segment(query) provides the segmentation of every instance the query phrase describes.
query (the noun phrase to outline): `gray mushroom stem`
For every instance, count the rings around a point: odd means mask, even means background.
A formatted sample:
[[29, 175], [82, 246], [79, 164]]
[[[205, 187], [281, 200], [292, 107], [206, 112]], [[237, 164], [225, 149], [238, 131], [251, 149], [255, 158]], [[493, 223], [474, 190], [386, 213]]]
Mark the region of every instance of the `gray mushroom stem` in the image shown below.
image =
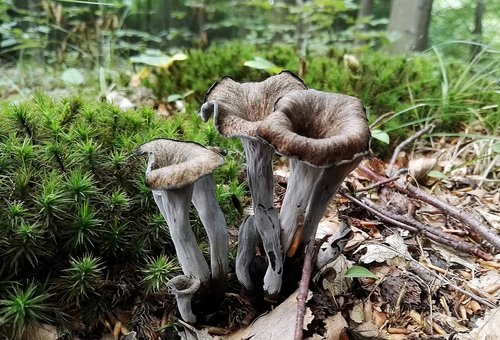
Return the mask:
[[215, 185], [212, 174], [207, 174], [195, 182], [193, 191], [192, 202], [199, 215], [200, 219], [206, 230], [210, 245], [212, 284], [215, 294], [220, 295], [224, 293], [226, 287], [227, 281], [229, 262], [228, 258], [229, 250], [229, 240], [227, 230], [227, 225], [223, 213], [218, 205], [215, 190]]
[[293, 256], [299, 245], [306, 243], [315, 235], [318, 225], [331, 199], [349, 173], [356, 168], [363, 157], [369, 153], [370, 133], [362, 103], [356, 98], [348, 96], [311, 90], [290, 91], [277, 101], [273, 112], [260, 123], [256, 134], [273, 146], [278, 153], [291, 158], [291, 172], [289, 178], [289, 185], [286, 192], [280, 214], [282, 229], [282, 243], [288, 256]]
[[182, 188], [170, 190], [153, 190], [153, 194], [156, 202], [169, 228], [171, 238], [174, 244], [179, 262], [185, 275], [199, 279], [201, 284], [205, 283], [210, 279], [210, 274], [208, 264], [198, 246], [197, 241], [190, 225], [189, 218], [189, 213], [193, 189], [193, 185], [190, 184]]
[[319, 222], [324, 214], [331, 199], [335, 195], [348, 174], [354, 170], [362, 159], [357, 159], [347, 164], [339, 165], [324, 169], [322, 171], [312, 190], [309, 203], [306, 210], [302, 234], [302, 238], [305, 242], [315, 236]]
[[268, 262], [268, 266], [264, 278], [264, 291], [268, 294], [270, 298], [279, 293], [282, 284], [283, 262], [282, 249], [280, 239], [280, 226], [278, 213], [274, 207], [274, 180], [272, 166], [272, 158], [275, 150], [270, 146], [257, 140], [247, 138], [241, 138], [245, 152], [247, 164], [247, 175], [253, 206], [255, 225], [262, 241], [265, 254]]
[[175, 277], [169, 281], [168, 285], [174, 295], [175, 295], [179, 312], [183, 320], [189, 323], [196, 323], [196, 317], [192, 311], [192, 299], [194, 295], [200, 286], [200, 280], [196, 278], [191, 277], [184, 275], [180, 275]]
[[296, 231], [303, 228], [305, 216], [312, 190], [322, 170], [322, 169], [309, 166], [295, 159], [290, 159], [290, 174], [288, 178], [287, 192], [294, 194], [285, 194], [283, 201], [279, 218], [281, 223], [282, 231], [281, 238], [283, 250], [287, 251], [292, 244]]
[[254, 290], [254, 285], [251, 278], [250, 269], [252, 261], [255, 255], [255, 250], [259, 241], [259, 236], [254, 223], [254, 216], [250, 214], [244, 221], [239, 228], [238, 237], [238, 244], [236, 260], [236, 275], [240, 283], [246, 290]]

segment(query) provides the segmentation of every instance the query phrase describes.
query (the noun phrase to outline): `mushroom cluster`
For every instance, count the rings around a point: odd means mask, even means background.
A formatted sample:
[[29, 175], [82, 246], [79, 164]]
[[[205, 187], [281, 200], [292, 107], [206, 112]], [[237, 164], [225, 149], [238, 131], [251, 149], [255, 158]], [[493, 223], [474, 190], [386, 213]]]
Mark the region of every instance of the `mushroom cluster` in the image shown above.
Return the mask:
[[[223, 78], [210, 88], [198, 113], [205, 123], [212, 115], [216, 130], [225, 137], [235, 137], [241, 140], [245, 152], [247, 178], [252, 200], [252, 214], [245, 219], [239, 229], [236, 269], [236, 275], [241, 285], [248, 290], [256, 289], [250, 270], [258, 247], [262, 248], [267, 263], [263, 281], [263, 288], [266, 298], [272, 300], [280, 293], [285, 256], [293, 257], [300, 246], [308, 242], [314, 235], [330, 200], [348, 174], [355, 169], [363, 157], [369, 153], [370, 135], [364, 108], [360, 100], [349, 96], [308, 89], [302, 80], [291, 72], [285, 71], [260, 82], [239, 83], [228, 77]], [[191, 309], [191, 300], [194, 293], [208, 287], [220, 296], [224, 293], [228, 272], [228, 238], [225, 219], [216, 201], [212, 172], [224, 162], [220, 155], [195, 143], [158, 139], [142, 145], [138, 151], [149, 156], [145, 183], [152, 189], [154, 198], [170, 229], [171, 236], [184, 274], [170, 281], [169, 285], [176, 296], [181, 317], [188, 322], [195, 322], [196, 318]], [[280, 213], [274, 206], [273, 156], [275, 152], [290, 159], [290, 174]], [[192, 202], [209, 236], [211, 256], [210, 270], [197, 244], [189, 225], [188, 213]]]
[[[168, 225], [180, 265], [184, 274], [171, 280], [169, 285], [176, 297], [181, 317], [187, 322], [193, 323], [197, 320], [192, 312], [191, 303], [192, 298], [199, 288], [211, 289], [218, 295], [222, 295], [225, 290], [228, 272], [228, 234], [225, 218], [217, 202], [215, 191], [215, 186], [212, 174], [215, 169], [223, 164], [223, 157], [216, 153], [194, 142], [184, 142], [167, 139], [157, 139], [144, 144], [137, 150], [137, 154], [148, 154], [148, 163], [145, 180], [147, 185], [152, 191], [155, 202]], [[189, 211], [192, 202], [206, 230], [210, 245], [211, 261], [211, 271], [199, 247], [189, 221]]]

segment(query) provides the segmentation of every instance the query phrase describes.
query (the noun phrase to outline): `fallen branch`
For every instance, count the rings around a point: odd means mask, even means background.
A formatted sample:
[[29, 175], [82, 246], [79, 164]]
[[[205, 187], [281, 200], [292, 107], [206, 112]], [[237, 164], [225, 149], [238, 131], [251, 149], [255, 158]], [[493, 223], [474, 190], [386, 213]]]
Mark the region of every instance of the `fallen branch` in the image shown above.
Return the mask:
[[358, 189], [357, 192], [362, 192], [371, 190], [378, 187], [392, 182], [398, 180], [400, 175], [407, 172], [409, 170], [405, 169], [399, 169], [394, 175], [394, 176], [385, 180], [372, 184], [361, 189]]
[[[397, 181], [393, 181], [390, 186], [398, 191], [420, 200], [433, 206], [441, 210], [447, 215], [453, 217], [467, 226], [472, 230], [483, 237], [487, 241], [498, 251], [500, 248], [500, 237], [487, 227], [483, 225], [480, 221], [470, 214], [463, 210], [460, 210], [453, 206], [443, 201], [408, 183], [404, 183]], [[386, 180], [387, 178], [377, 173], [368, 167], [362, 164], [359, 164], [358, 169], [367, 175], [371, 179], [378, 182]]]
[[393, 168], [395, 164], [397, 157], [404, 147], [411, 143], [420, 137], [434, 128], [434, 124], [430, 124], [402, 142], [396, 147], [391, 158], [387, 171], [387, 175], [392, 177], [393, 175]]
[[345, 192], [341, 192], [342, 195], [358, 205], [364, 208], [385, 221], [402, 228], [410, 231], [419, 233], [439, 243], [479, 257], [486, 260], [490, 260], [493, 259], [492, 255], [488, 254], [472, 244], [462, 241], [457, 236], [446, 234], [446, 233], [427, 225], [412, 219], [407, 216], [393, 213], [376, 204], [372, 201], [368, 199], [359, 200], [359, 199]]
[[305, 250], [304, 262], [302, 271], [302, 275], [301, 280], [299, 284], [299, 288], [297, 298], [297, 309], [294, 340], [303, 340], [303, 330], [304, 318], [309, 287], [309, 282], [312, 274], [314, 249], [315, 240], [314, 237], [307, 243]]

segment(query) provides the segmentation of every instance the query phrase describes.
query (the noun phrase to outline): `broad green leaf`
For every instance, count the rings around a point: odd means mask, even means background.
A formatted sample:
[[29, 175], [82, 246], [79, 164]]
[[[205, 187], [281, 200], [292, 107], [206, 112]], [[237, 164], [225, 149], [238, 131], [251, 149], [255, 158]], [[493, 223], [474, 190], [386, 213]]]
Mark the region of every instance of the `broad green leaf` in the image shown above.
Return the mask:
[[270, 72], [268, 73], [276, 74], [282, 71], [283, 69], [277, 66], [273, 63], [270, 61], [260, 57], [254, 57], [254, 59], [245, 62], [244, 65], [245, 66], [256, 69], [264, 70]]
[[432, 170], [427, 173], [427, 174], [430, 178], [431, 177], [438, 179], [447, 179], [448, 177], [444, 174], [440, 172], [435, 170]]
[[500, 143], [495, 143], [492, 147], [492, 151], [495, 153], [500, 153]]
[[179, 94], [172, 94], [167, 97], [167, 102], [174, 102], [183, 98], [183, 96]]
[[345, 277], [356, 278], [373, 278], [378, 279], [378, 277], [366, 268], [359, 266], [353, 266], [349, 268], [348, 269], [345, 274]]
[[143, 54], [129, 58], [132, 63], [139, 63], [151, 66], [159, 67], [167, 69], [176, 61], [186, 60], [188, 58], [187, 54], [179, 53], [172, 56], [162, 55], [151, 55]]
[[81, 85], [85, 80], [83, 75], [78, 69], [72, 68], [67, 68], [69, 69], [65, 70], [61, 76], [61, 79], [65, 82], [69, 84], [76, 85]]
[[390, 140], [390, 139], [389, 135], [385, 132], [379, 129], [375, 129], [371, 131], [371, 136], [376, 139], [386, 144], [389, 144]]

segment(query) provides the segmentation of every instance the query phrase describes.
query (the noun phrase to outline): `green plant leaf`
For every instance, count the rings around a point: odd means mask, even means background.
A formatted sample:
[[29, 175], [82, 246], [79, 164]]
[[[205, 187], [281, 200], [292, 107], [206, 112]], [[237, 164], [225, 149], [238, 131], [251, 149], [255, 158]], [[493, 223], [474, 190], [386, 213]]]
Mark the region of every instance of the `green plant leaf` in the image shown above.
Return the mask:
[[430, 171], [426, 174], [430, 177], [438, 179], [448, 179], [448, 176], [440, 172], [435, 170], [432, 170]]
[[270, 61], [260, 57], [255, 57], [253, 58], [255, 59], [244, 62], [244, 66], [245, 66], [256, 69], [264, 70], [270, 73], [275, 74], [276, 74], [282, 71], [283, 69], [277, 66], [273, 63]]
[[83, 74], [78, 69], [74, 68], [67, 68], [69, 69], [65, 70], [61, 76], [61, 79], [65, 82], [69, 84], [76, 85], [81, 85], [85, 80]]
[[390, 142], [390, 136], [385, 132], [379, 129], [375, 129], [371, 131], [371, 136], [376, 139], [386, 144], [389, 144]]
[[495, 153], [500, 153], [500, 143], [495, 143], [492, 147], [492, 151]]
[[175, 93], [177, 94], [172, 94], [167, 97], [167, 102], [172, 103], [170, 102], [174, 102], [183, 98], [183, 96], [179, 94]]
[[378, 279], [378, 276], [372, 273], [372, 272], [365, 268], [360, 266], [352, 266], [347, 271], [346, 270], [345, 277], [356, 278], [373, 278]]
[[180, 61], [188, 59], [187, 55], [182, 53], [178, 53], [172, 56], [164, 55], [153, 55], [143, 54], [129, 58], [132, 63], [138, 63], [167, 69], [176, 61]]

